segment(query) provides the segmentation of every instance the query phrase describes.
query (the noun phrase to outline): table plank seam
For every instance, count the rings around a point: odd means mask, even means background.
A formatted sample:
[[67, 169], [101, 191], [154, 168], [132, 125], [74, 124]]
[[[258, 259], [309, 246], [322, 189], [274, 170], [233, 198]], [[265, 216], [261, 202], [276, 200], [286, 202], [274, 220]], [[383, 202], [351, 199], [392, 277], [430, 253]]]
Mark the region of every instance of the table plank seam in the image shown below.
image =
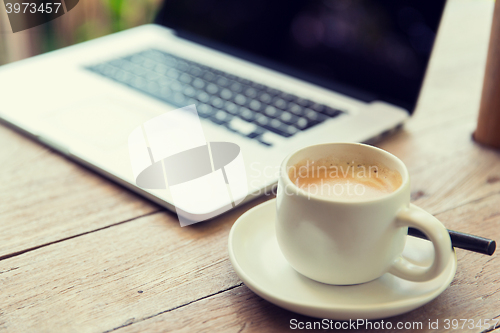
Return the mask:
[[[4, 255], [0, 257], [0, 261], [21, 255], [25, 253], [29, 252], [48, 246], [72, 239], [92, 233], [106, 229], [123, 224], [145, 217], [153, 215], [160, 213], [164, 211], [164, 208], [156, 211], [151, 212], [118, 222], [99, 228], [91, 230], [81, 233], [60, 239], [50, 242], [32, 247]], [[0, 272], [1, 274], [5, 272]]]
[[165, 310], [157, 313], [137, 320], [131, 321], [119, 326], [103, 332], [103, 333], [107, 333], [112, 332], [131, 325], [135, 323], [142, 322], [163, 314], [167, 313], [192, 304], [215, 296], [232, 290], [239, 287], [243, 286], [245, 284], [242, 282], [238, 284], [224, 289], [219, 291], [199, 298], [188, 302], [184, 304], [176, 306], [170, 309]]
[[6, 273], [14, 270], [19, 269], [19, 267], [12, 267], [9, 269], [7, 269], [3, 271], [0, 271], [0, 274]]

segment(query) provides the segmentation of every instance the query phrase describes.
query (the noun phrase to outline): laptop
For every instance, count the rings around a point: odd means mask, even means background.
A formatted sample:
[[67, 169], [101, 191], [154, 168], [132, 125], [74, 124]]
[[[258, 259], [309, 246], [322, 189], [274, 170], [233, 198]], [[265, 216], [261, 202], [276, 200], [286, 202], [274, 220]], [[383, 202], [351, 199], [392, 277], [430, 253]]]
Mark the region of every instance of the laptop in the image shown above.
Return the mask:
[[272, 192], [277, 182], [278, 167], [285, 156], [301, 147], [326, 142], [370, 142], [390, 133], [400, 127], [414, 111], [431, 53], [445, 1], [393, 0], [362, 1], [342, 0], [308, 1], [244, 0], [165, 0], [157, 15], [155, 22], [0, 67], [0, 118], [23, 133], [172, 211], [176, 208], [170, 189], [146, 189], [137, 185], [131, 166], [127, 139], [131, 132], [149, 120], [171, 111], [191, 105], [195, 106], [206, 142], [229, 142], [238, 146], [242, 155], [248, 190], [229, 199], [199, 200], [194, 207], [184, 210], [190, 219], [201, 221], [215, 216], [241, 202]]

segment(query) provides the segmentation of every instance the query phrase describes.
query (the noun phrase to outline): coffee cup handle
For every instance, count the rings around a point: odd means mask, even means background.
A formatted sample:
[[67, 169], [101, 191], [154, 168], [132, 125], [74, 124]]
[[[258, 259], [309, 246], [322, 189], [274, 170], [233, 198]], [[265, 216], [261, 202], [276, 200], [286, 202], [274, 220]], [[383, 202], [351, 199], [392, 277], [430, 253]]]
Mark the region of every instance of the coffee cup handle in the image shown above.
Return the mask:
[[435, 255], [432, 265], [428, 267], [424, 267], [413, 264], [401, 256], [395, 261], [389, 270], [389, 273], [404, 279], [411, 281], [421, 282], [430, 280], [436, 277], [445, 269], [449, 262], [452, 253], [451, 249], [451, 242], [449, 234], [447, 230], [442, 223], [431, 214], [423, 210], [412, 204], [407, 208], [402, 209], [397, 215], [395, 222], [397, 227], [413, 227], [422, 231], [433, 244]]

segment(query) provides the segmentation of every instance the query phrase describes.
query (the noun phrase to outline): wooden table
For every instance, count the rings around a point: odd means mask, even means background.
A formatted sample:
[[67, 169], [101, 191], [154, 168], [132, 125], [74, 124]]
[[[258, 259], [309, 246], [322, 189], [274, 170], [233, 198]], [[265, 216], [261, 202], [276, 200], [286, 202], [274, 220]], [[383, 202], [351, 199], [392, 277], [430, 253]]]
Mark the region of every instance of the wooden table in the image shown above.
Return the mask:
[[[245, 286], [234, 272], [228, 257], [227, 245], [228, 233], [234, 221], [249, 208], [270, 198], [260, 198], [212, 221], [181, 228], [174, 215], [5, 127], [0, 127], [0, 330], [15, 332], [31, 331], [38, 332], [82, 332], [204, 331], [231, 332], [254, 331], [286, 331], [292, 318], [302, 321], [315, 320], [282, 309], [258, 297]], [[412, 201], [434, 214], [449, 228], [500, 240], [500, 153], [477, 146], [471, 139], [478, 111], [493, 6], [493, 0], [452, 0], [448, 4], [417, 112], [402, 131], [378, 145], [398, 156], [408, 165], [412, 179]], [[412, 312], [385, 320], [393, 322], [424, 322], [447, 319], [491, 319], [500, 317], [500, 263], [495, 255], [491, 257], [458, 250], [458, 271], [450, 287], [434, 301]]]

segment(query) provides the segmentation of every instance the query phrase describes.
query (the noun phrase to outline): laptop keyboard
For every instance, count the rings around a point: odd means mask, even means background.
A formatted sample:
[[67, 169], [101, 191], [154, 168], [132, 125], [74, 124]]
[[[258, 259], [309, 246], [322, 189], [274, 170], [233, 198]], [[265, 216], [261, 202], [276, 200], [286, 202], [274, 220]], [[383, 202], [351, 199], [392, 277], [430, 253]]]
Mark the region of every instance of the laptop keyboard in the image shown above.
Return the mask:
[[301, 131], [304, 131], [328, 119], [342, 115], [343, 111], [254, 82], [156, 49], [150, 49], [103, 63], [88, 67], [92, 71], [178, 107], [195, 104], [200, 117], [205, 118], [232, 131], [267, 145], [272, 145], [265, 140], [265, 133], [269, 131], [284, 137], [290, 137]]

